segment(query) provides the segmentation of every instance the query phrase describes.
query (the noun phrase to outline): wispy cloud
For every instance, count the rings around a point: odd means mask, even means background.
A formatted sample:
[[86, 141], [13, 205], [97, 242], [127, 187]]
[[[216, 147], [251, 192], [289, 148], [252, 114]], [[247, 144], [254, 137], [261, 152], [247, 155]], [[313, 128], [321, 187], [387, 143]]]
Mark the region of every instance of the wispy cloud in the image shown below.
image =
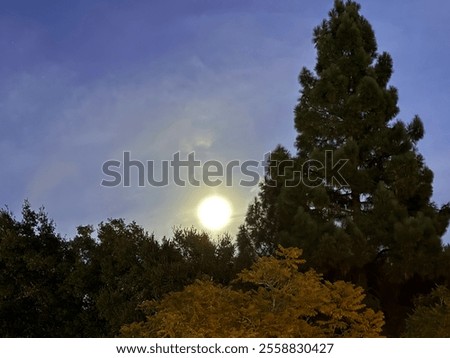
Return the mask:
[[[5, 71], [0, 86], [0, 131], [2, 202], [17, 210], [22, 200], [28, 197], [35, 206], [45, 205], [61, 232], [72, 235], [78, 224], [95, 224], [109, 217], [123, 217], [134, 220], [160, 235], [168, 235], [174, 225], [196, 224], [195, 209], [202, 196], [219, 191], [230, 198], [237, 214], [229, 230], [234, 232], [242, 221], [247, 205], [255, 194], [257, 188], [198, 188], [186, 187], [104, 188], [100, 186], [103, 161], [122, 158], [123, 151], [129, 151], [134, 159], [159, 161], [171, 159], [174, 152], [194, 152], [202, 160], [215, 159], [225, 162], [235, 159], [263, 160], [262, 155], [281, 143], [291, 148], [295, 138], [292, 111], [298, 96], [297, 74], [302, 66], [313, 67], [315, 54], [311, 41], [312, 28], [320, 22], [330, 4], [311, 5], [300, 11], [297, 2], [284, 2], [280, 6], [265, 1], [261, 7], [275, 7], [272, 12], [246, 5], [224, 9], [220, 7], [196, 11], [182, 8], [165, 19], [163, 9], [137, 3], [130, 7], [92, 5], [82, 17], [78, 7], [73, 19], [60, 23], [31, 22], [26, 17], [2, 18], [0, 27], [11, 37], [0, 41]], [[423, 148], [426, 159], [436, 174], [435, 197], [439, 203], [449, 199], [446, 179], [449, 167], [443, 158], [449, 148], [444, 134], [450, 128], [443, 121], [444, 107], [432, 114], [437, 122], [430, 122]], [[401, 85], [407, 76], [403, 73], [395, 80], [405, 107], [412, 106]], [[424, 105], [416, 109], [419, 114], [437, 111]], [[395, 39], [398, 58], [406, 45]], [[441, 83], [434, 92], [446, 87]], [[405, 61], [394, 57], [394, 63]], [[434, 143], [439, 134], [439, 147]]]

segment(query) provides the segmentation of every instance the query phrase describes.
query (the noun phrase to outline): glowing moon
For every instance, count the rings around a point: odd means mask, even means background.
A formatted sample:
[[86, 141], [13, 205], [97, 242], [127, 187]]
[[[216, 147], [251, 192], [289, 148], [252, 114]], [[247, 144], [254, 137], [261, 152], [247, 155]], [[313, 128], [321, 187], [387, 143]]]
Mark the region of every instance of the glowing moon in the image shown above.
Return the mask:
[[226, 226], [229, 222], [231, 217], [232, 211], [231, 205], [227, 200], [222, 197], [218, 196], [210, 196], [201, 201], [199, 205], [197, 210], [197, 214], [201, 224], [206, 228], [210, 230], [219, 230]]

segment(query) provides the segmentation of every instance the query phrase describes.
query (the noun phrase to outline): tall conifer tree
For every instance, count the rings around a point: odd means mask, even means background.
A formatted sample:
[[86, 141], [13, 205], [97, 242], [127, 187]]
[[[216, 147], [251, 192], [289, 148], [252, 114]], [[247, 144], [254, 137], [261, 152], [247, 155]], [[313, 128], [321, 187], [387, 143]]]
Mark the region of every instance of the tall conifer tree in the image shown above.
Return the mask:
[[387, 329], [396, 335], [414, 294], [428, 290], [439, 279], [437, 265], [442, 254], [441, 238], [447, 227], [449, 216], [448, 204], [439, 209], [431, 200], [433, 174], [418, 151], [417, 144], [425, 133], [421, 119], [416, 115], [408, 125], [395, 117], [399, 114], [397, 89], [389, 84], [393, 69], [392, 59], [386, 51], [379, 54], [373, 28], [360, 13], [360, 5], [353, 1], [336, 0], [328, 18], [314, 29], [313, 42], [317, 51], [317, 61], [313, 71], [303, 67], [299, 76], [301, 88], [300, 97], [295, 110], [295, 127], [298, 133], [296, 142], [297, 154], [292, 155], [280, 145], [274, 151], [268, 164], [267, 174], [258, 199], [250, 206], [245, 223], [237, 240], [250, 239], [258, 254], [268, 254], [278, 245], [301, 247], [309, 264], [332, 279], [343, 278], [365, 287], [372, 293], [373, 304], [386, 311]]

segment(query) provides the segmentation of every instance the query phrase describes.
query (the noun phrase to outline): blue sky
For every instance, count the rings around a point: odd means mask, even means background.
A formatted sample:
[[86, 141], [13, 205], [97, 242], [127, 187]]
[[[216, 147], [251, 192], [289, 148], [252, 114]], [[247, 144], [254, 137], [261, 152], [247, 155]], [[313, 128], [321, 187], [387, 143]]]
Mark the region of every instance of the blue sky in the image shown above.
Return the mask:
[[[123, 217], [127, 220], [134, 220], [158, 236], [169, 235], [175, 225], [197, 225], [196, 205], [205, 195], [216, 192], [226, 196], [232, 201], [235, 216], [227, 229], [234, 234], [258, 188], [228, 187], [230, 188], [130, 187], [103, 188], [99, 184], [105, 177], [101, 170], [104, 161], [121, 158], [123, 151], [130, 151], [133, 159], [167, 161], [178, 150], [184, 155], [193, 150], [201, 160], [216, 159], [225, 163], [234, 160], [259, 160], [279, 142], [291, 149], [295, 138], [292, 112], [297, 100], [299, 88], [297, 77], [302, 66], [314, 67], [315, 53], [311, 40], [313, 27], [320, 23], [332, 6], [332, 1], [270, 0], [75, 1], [10, 1], [0, 0], [0, 205], [6, 205], [18, 215], [24, 199], [29, 199], [34, 208], [44, 206], [62, 235], [73, 236], [77, 225], [96, 224], [110, 217]], [[400, 119], [408, 121], [418, 113], [424, 122], [426, 133], [419, 146], [428, 166], [435, 172], [433, 200], [440, 205], [450, 200], [447, 179], [450, 175], [450, 126], [449, 115], [450, 53], [450, 3], [444, 0], [418, 1], [385, 0], [375, 1], [361, 0], [362, 11], [374, 28], [380, 51], [387, 51], [393, 56], [395, 72], [390, 83], [399, 89]]]

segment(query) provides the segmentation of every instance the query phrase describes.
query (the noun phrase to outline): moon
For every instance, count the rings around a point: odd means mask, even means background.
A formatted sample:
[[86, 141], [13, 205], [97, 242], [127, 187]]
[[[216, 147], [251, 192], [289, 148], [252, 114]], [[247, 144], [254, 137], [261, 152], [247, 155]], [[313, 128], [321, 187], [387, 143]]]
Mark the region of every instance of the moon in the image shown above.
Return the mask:
[[197, 215], [201, 224], [206, 228], [210, 230], [215, 231], [219, 230], [223, 228], [229, 223], [231, 216], [232, 212], [232, 208], [230, 202], [226, 199], [220, 196], [210, 196], [202, 200], [199, 205], [197, 211]]

